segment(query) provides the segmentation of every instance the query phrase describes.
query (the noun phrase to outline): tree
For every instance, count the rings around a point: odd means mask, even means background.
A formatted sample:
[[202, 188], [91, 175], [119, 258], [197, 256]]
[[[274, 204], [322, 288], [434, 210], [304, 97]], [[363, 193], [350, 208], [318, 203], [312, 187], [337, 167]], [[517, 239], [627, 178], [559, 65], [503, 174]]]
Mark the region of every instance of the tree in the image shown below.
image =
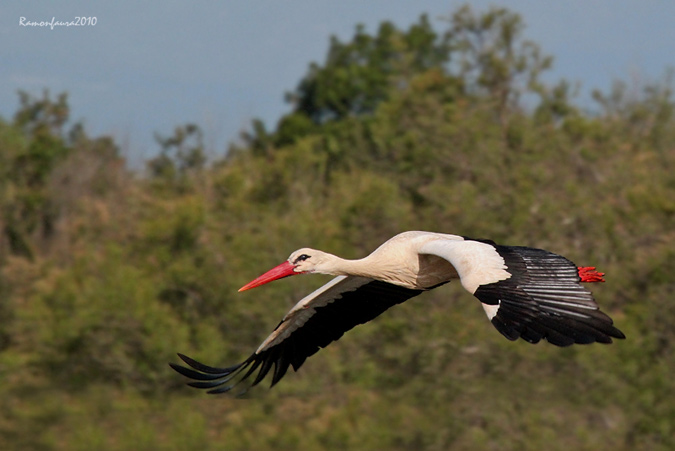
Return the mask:
[[466, 83], [469, 91], [479, 95], [485, 95], [496, 101], [498, 114], [503, 115], [507, 109], [517, 107], [520, 97], [525, 91], [540, 88], [539, 75], [552, 65], [552, 57], [543, 55], [538, 45], [528, 40], [522, 40], [523, 22], [520, 16], [503, 8], [492, 8], [485, 14], [476, 14], [469, 5], [465, 5], [452, 15], [450, 22], [451, 26], [446, 35], [450, 43], [455, 61], [454, 66], [458, 76]]
[[406, 31], [400, 30], [390, 22], [383, 22], [375, 35], [368, 35], [364, 26], [358, 25], [351, 41], [342, 42], [336, 37], [331, 38], [329, 50], [324, 64], [311, 63], [307, 73], [293, 92], [287, 93], [286, 100], [293, 105], [293, 111], [280, 120], [277, 132], [276, 145], [286, 145], [316, 129], [314, 126], [344, 119], [351, 116], [371, 115], [379, 104], [389, 98], [392, 92], [405, 88], [413, 76], [433, 68], [440, 68], [448, 61], [448, 43], [434, 31], [426, 15], [424, 15]]
[[182, 177], [191, 172], [199, 171], [203, 169], [206, 162], [206, 158], [204, 150], [203, 135], [202, 130], [197, 125], [190, 123], [183, 126], [175, 127], [173, 135], [168, 137], [164, 137], [156, 133], [154, 138], [161, 147], [160, 155], [152, 159], [148, 162], [148, 166], [151, 176], [157, 178], [163, 178], [167, 180], [172, 180], [178, 177]]
[[55, 100], [51, 99], [49, 92], [45, 90], [41, 98], [36, 98], [23, 91], [19, 91], [20, 105], [11, 127], [21, 132], [22, 138], [3, 150], [8, 156], [4, 157], [8, 168], [7, 177], [3, 182], [11, 186], [13, 195], [6, 199], [2, 206], [4, 220], [3, 233], [9, 245], [10, 251], [14, 254], [32, 257], [33, 253], [28, 235], [38, 233], [45, 237], [50, 235], [53, 229], [55, 212], [49, 198], [47, 183], [49, 177], [56, 165], [65, 159], [71, 150], [63, 133], [63, 129], [69, 118], [69, 109], [66, 93], [59, 94]]
[[556, 104], [561, 105], [560, 95], [568, 92], [563, 89], [550, 93], [539, 80], [540, 74], [551, 66], [552, 58], [543, 54], [536, 44], [521, 37], [524, 25], [520, 16], [502, 8], [493, 8], [484, 13], [475, 13], [467, 4], [447, 19], [450, 27], [443, 33], [435, 31], [425, 14], [407, 30], [401, 30], [389, 22], [383, 22], [374, 35], [369, 35], [361, 24], [350, 41], [344, 42], [332, 36], [324, 64], [313, 63], [294, 91], [286, 94], [286, 99], [293, 107], [292, 111], [281, 118], [275, 132], [269, 133], [259, 120], [254, 121], [252, 132], [245, 133], [245, 141], [256, 149], [270, 149], [270, 144], [279, 147], [291, 144], [301, 137], [318, 132], [321, 127], [352, 118], [370, 117], [380, 104], [395, 94], [410, 89], [414, 79], [433, 71], [441, 75], [442, 82], [472, 99], [490, 99], [498, 120], [505, 126], [509, 112], [518, 108], [523, 94], [529, 92], [538, 93], [543, 100], [557, 95]]

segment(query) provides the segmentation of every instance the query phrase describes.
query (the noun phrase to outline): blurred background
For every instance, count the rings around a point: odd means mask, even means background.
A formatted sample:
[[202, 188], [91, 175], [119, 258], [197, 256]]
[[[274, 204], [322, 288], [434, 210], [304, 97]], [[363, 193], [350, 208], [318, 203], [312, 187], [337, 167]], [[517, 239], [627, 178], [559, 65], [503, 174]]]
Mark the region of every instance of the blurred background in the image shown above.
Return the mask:
[[[102, 5], [73, 1], [45, 4], [15, 2], [0, 9], [0, 450], [161, 449], [182, 450], [348, 449], [381, 450], [674, 449], [675, 445], [675, 278], [675, 102], [672, 95], [675, 5], [663, 2], [591, 1], [578, 8], [551, 2], [508, 2], [374, 1], [367, 3], [288, 2], [114, 3]], [[330, 279], [323, 276], [293, 278], [240, 294], [236, 289], [306, 245], [350, 258], [363, 257], [392, 235], [405, 230], [429, 230], [544, 248], [606, 272], [607, 283], [592, 286], [597, 301], [629, 338], [612, 344], [560, 348], [505, 340], [487, 321], [479, 302], [454, 283], [398, 306], [318, 353], [271, 390], [260, 385], [245, 399], [209, 395], [184, 386], [184, 379], [168, 367], [178, 351], [218, 367], [239, 362], [251, 353], [299, 298]], [[84, 26], [39, 26], [39, 22], [66, 22], [88, 17]]]

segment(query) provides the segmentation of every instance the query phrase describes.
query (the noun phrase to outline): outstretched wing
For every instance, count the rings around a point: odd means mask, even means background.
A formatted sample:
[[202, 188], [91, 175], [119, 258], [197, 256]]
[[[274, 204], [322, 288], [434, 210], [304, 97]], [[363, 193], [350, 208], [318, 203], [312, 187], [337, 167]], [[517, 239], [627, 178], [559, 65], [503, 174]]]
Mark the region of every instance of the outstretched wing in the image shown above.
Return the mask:
[[559, 255], [543, 250], [523, 247], [495, 246], [497, 252], [504, 258], [507, 270], [513, 276], [508, 279], [478, 287], [474, 294], [482, 303], [493, 306], [492, 310], [487, 308], [492, 323], [507, 339], [514, 340], [520, 337], [533, 344], [545, 339], [556, 346], [568, 346], [572, 344], [611, 343], [613, 338], [625, 338], [624, 334], [614, 326], [611, 318], [600, 310], [591, 293], [581, 285], [577, 266], [569, 260]]
[[575, 343], [586, 344], [595, 342], [611, 343], [613, 338], [625, 338], [624, 334], [614, 326], [612, 319], [600, 310], [591, 293], [580, 284], [579, 270], [574, 263], [561, 256], [544, 250], [525, 247], [499, 246], [490, 241], [466, 240], [435, 240], [422, 247], [424, 252], [440, 256], [450, 261], [457, 270], [463, 286], [480, 300], [493, 325], [506, 337], [511, 340], [521, 338], [533, 344], [545, 339], [556, 346], [568, 346]]
[[367, 278], [351, 276], [338, 276], [297, 303], [261, 345], [256, 352], [243, 362], [228, 368], [216, 368], [205, 365], [181, 354], [178, 355], [190, 368], [174, 364], [170, 364], [173, 369], [194, 381], [187, 384], [196, 388], [209, 389], [208, 394], [228, 392], [257, 373], [251, 382], [243, 387], [241, 395], [251, 386], [257, 386], [274, 367], [271, 386], [277, 383], [286, 373], [290, 365], [296, 372], [307, 358], [332, 342], [337, 340], [347, 331], [358, 325], [370, 321], [391, 307], [419, 294], [423, 290], [414, 290]]

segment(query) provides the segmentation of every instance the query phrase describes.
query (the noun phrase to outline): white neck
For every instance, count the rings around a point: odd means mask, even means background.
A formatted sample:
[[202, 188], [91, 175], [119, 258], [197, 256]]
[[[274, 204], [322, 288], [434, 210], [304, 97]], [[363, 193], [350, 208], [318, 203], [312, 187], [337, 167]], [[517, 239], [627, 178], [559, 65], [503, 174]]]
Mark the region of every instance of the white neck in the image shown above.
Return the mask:
[[325, 254], [325, 260], [316, 266], [315, 272], [333, 275], [347, 275], [365, 277], [411, 288], [420, 288], [416, 282], [418, 269], [416, 266], [410, 266], [405, 264], [398, 259], [394, 258], [381, 258], [387, 256], [374, 253], [361, 259], [351, 260], [338, 257], [331, 254]]

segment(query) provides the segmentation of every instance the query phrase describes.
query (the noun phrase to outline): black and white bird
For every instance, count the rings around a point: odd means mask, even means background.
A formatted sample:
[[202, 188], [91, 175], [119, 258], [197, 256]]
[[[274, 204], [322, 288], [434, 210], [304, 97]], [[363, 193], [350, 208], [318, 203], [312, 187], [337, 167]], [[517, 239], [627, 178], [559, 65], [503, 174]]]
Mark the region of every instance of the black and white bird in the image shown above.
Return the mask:
[[215, 393], [228, 392], [246, 380], [243, 390], [258, 384], [272, 371], [272, 387], [286, 374], [290, 365], [296, 372], [307, 358], [340, 337], [354, 326], [368, 322], [393, 306], [456, 279], [480, 301], [490, 321], [509, 340], [523, 339], [533, 344], [543, 339], [557, 346], [568, 346], [574, 344], [611, 343], [613, 338], [626, 338], [614, 325], [612, 319], [600, 310], [591, 293], [579, 282], [604, 282], [602, 275], [592, 267], [579, 267], [564, 257], [544, 250], [526, 247], [498, 245], [488, 240], [477, 240], [455, 235], [418, 231], [408, 231], [392, 237], [367, 257], [356, 260], [347, 260], [319, 250], [304, 248], [293, 252], [287, 260], [238, 290], [244, 291], [287, 276], [311, 273], [335, 275], [334, 279], [299, 301], [251, 356], [239, 364], [226, 368], [210, 367], [181, 354], [179, 356], [190, 368], [171, 363], [172, 369], [193, 380], [188, 385]]

